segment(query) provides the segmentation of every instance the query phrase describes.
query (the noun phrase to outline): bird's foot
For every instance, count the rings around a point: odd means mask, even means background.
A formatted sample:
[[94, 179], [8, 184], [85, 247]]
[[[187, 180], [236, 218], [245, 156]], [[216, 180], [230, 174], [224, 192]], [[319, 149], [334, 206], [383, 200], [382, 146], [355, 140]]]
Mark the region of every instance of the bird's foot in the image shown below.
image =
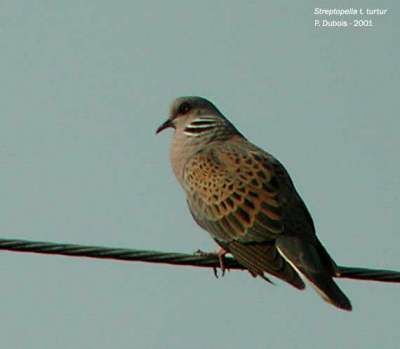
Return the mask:
[[[221, 276], [222, 278], [225, 274], [226, 270], [228, 270], [225, 265], [225, 256], [228, 252], [225, 249], [221, 248], [218, 251], [214, 252], [205, 252], [201, 250], [197, 250], [195, 253], [196, 255], [205, 256], [217, 257], [219, 261], [219, 266], [221, 270]], [[214, 274], [216, 278], [219, 278], [217, 267], [213, 267]]]

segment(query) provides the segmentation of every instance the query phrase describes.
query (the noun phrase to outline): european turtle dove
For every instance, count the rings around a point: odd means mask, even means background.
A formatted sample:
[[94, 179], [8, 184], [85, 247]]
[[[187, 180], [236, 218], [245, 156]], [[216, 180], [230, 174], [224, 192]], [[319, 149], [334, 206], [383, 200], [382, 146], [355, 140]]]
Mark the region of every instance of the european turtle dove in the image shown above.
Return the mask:
[[[171, 147], [170, 156], [174, 174], [186, 193], [188, 205], [195, 221], [208, 232], [220, 247], [220, 256], [228, 252], [254, 276], [260, 276], [270, 281], [263, 273], [270, 274], [287, 282], [298, 289], [303, 289], [305, 285], [303, 279], [309, 280], [323, 299], [341, 309], [352, 310], [350, 301], [334, 282], [333, 277], [341, 277], [341, 267], [337, 266], [316, 236], [312, 218], [283, 165], [270, 154], [249, 142], [219, 110], [208, 100], [198, 97], [180, 97], [173, 102], [168, 120], [157, 129], [156, 133], [170, 127], [175, 129]], [[367, 279], [383, 281], [379, 276], [379, 271], [364, 269], [372, 273]]]

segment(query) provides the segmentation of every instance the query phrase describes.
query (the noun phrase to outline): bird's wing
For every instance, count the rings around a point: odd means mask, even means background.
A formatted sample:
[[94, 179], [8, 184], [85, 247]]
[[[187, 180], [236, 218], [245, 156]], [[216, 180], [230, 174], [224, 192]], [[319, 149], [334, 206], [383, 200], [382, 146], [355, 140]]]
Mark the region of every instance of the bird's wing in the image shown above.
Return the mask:
[[282, 257], [278, 252], [275, 245], [275, 239], [285, 232], [284, 207], [287, 203], [287, 199], [280, 187], [281, 175], [277, 170], [279, 163], [268, 154], [250, 144], [246, 145], [230, 142], [210, 145], [194, 155], [187, 163], [184, 170], [184, 186], [187, 193], [189, 206], [194, 218], [199, 225], [208, 231], [217, 242], [233, 254], [238, 261], [249, 269], [255, 275], [261, 275], [266, 271], [287, 281], [296, 287], [303, 288], [304, 284], [296, 272]]

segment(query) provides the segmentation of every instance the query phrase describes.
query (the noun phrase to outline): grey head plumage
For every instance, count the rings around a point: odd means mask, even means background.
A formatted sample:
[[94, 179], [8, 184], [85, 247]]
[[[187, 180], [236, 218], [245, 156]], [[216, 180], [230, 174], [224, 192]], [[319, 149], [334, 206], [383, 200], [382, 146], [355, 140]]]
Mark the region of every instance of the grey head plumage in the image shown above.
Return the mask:
[[226, 139], [233, 135], [241, 135], [235, 127], [218, 109], [213, 103], [204, 98], [195, 96], [186, 96], [175, 99], [171, 105], [169, 118], [157, 129], [156, 134], [169, 127], [175, 128], [177, 134], [181, 133], [187, 137], [186, 142], [195, 144], [200, 142], [204, 144], [214, 140]]

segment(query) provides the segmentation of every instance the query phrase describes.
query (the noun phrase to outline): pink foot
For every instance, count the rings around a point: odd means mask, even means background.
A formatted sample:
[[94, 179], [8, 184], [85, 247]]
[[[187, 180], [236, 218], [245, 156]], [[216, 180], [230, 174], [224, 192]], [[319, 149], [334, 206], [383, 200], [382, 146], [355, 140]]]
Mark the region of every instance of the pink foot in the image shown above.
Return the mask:
[[[225, 262], [225, 258], [224, 258], [227, 253], [227, 252], [225, 249], [221, 248], [217, 251], [216, 255], [217, 254], [219, 260], [221, 272], [221, 277], [224, 277], [226, 270]], [[218, 269], [214, 268], [214, 273], [217, 278], [218, 278], [217, 270]]]
[[[221, 270], [221, 277], [223, 277], [224, 276], [227, 269], [225, 265], [225, 262], [224, 257], [228, 252], [222, 248], [221, 248], [216, 252], [206, 252], [199, 250], [196, 251], [196, 254], [204, 256], [215, 256], [218, 258], [219, 262], [219, 266]], [[214, 274], [216, 278], [220, 278], [219, 277], [217, 270], [217, 267], [213, 267]]]

